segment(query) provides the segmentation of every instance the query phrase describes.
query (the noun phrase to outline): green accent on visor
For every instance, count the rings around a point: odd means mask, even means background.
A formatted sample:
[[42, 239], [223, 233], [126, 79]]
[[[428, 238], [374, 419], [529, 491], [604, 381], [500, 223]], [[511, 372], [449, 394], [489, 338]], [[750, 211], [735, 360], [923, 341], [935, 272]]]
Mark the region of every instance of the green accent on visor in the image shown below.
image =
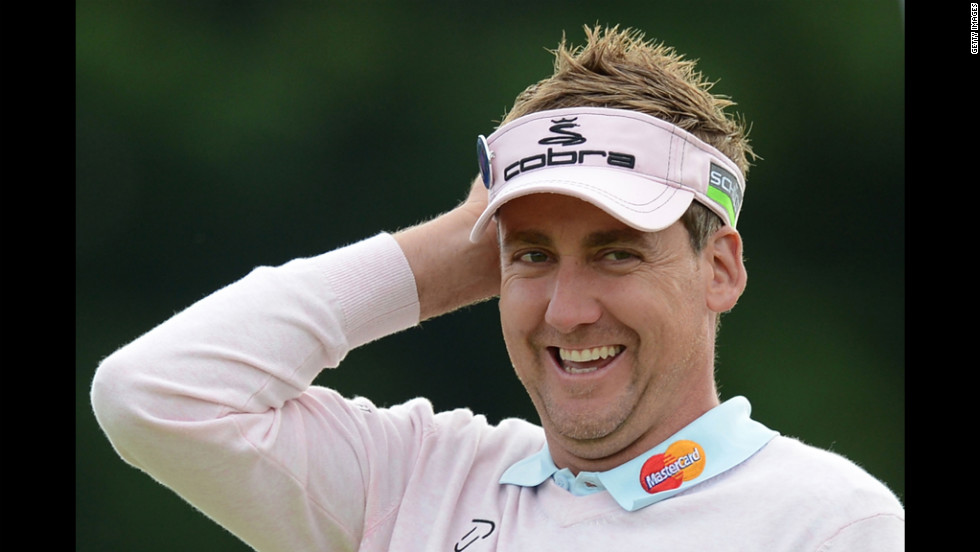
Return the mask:
[[729, 218], [729, 224], [733, 227], [735, 226], [736, 216], [731, 198], [727, 193], [713, 186], [709, 186], [705, 194], [720, 205], [727, 211]]

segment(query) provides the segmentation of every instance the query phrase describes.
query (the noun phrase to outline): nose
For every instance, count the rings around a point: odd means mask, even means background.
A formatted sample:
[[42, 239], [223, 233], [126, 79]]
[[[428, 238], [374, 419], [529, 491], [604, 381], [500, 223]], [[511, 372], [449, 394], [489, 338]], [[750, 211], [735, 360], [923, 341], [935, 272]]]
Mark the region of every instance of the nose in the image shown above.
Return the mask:
[[544, 321], [561, 333], [571, 333], [580, 326], [594, 323], [599, 320], [602, 312], [596, 283], [586, 267], [579, 260], [561, 259], [553, 275], [549, 301]]

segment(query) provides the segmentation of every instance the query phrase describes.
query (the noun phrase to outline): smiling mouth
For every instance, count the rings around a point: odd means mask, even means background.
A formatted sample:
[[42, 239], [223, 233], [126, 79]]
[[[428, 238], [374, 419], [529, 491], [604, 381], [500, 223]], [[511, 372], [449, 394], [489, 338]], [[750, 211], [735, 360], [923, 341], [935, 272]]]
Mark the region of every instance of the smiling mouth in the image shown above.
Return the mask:
[[558, 365], [568, 374], [583, 374], [595, 372], [609, 363], [625, 349], [623, 345], [608, 345], [598, 347], [579, 349], [571, 349], [552, 347], [550, 349]]

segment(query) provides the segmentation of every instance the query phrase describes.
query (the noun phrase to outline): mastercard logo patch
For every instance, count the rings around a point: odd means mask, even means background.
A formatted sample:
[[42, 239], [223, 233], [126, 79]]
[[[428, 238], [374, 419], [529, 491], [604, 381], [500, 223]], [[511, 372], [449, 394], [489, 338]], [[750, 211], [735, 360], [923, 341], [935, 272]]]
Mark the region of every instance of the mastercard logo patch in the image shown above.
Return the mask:
[[643, 465], [640, 471], [640, 482], [645, 491], [652, 494], [678, 488], [684, 482], [698, 477], [703, 471], [705, 466], [706, 456], [703, 448], [694, 441], [682, 440], [670, 444], [664, 453], [652, 456]]

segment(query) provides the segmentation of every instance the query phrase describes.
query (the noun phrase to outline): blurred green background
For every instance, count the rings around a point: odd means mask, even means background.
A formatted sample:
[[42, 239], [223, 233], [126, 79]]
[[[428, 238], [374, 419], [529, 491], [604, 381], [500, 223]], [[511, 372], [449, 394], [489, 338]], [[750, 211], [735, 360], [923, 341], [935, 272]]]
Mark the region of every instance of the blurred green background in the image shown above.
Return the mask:
[[[121, 462], [97, 427], [88, 400], [89, 384], [100, 359], [197, 299], [259, 266], [277, 264], [418, 222], [457, 204], [476, 172], [474, 136], [490, 132], [519, 91], [551, 72], [551, 54], [563, 34], [580, 45], [585, 23], [637, 27], [691, 57], [752, 126], [753, 146], [763, 158], [750, 172], [740, 229], [745, 239], [749, 286], [739, 305], [726, 319], [720, 336], [718, 377], [723, 398], [741, 394], [752, 399], [755, 417], [781, 432], [846, 455], [880, 478], [905, 500], [904, 11], [902, 1], [756, 2], [607, 1], [599, 2], [76, 2], [76, 551], [243, 551], [249, 549], [154, 481]], [[512, 374], [499, 332], [495, 302], [488, 301], [352, 352], [342, 369], [322, 375], [317, 381], [386, 405], [425, 394], [441, 409], [468, 406], [496, 421], [509, 415], [537, 420], [523, 389]]]

